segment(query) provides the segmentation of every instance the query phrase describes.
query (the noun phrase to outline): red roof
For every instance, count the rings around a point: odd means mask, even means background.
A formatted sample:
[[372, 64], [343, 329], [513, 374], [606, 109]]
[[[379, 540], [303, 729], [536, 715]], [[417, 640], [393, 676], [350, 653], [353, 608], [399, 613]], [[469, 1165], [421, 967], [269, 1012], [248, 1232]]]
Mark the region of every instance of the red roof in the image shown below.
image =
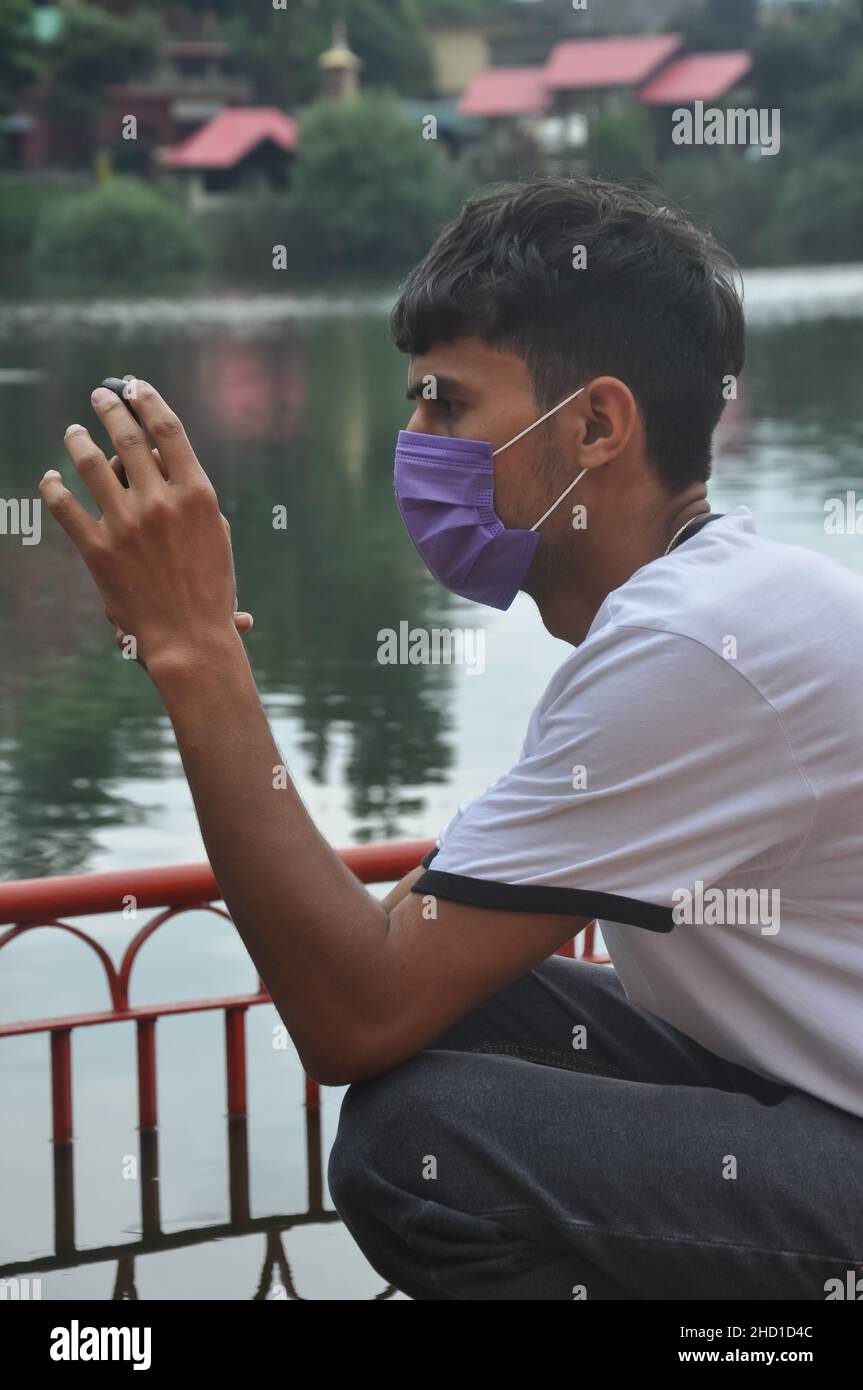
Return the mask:
[[674, 34], [628, 38], [602, 38], [560, 42], [552, 51], [545, 67], [545, 83], [551, 89], [586, 89], [634, 86], [641, 84], [681, 46], [681, 36]]
[[298, 128], [296, 122], [276, 107], [228, 107], [197, 130], [184, 142], [163, 154], [162, 163], [172, 168], [203, 169], [220, 169], [233, 167], [264, 140], [271, 140], [286, 152], [295, 149], [298, 142]]
[[738, 83], [751, 70], [752, 62], [750, 55], [744, 50], [695, 54], [677, 59], [656, 76], [640, 93], [640, 101], [647, 104], [662, 105], [687, 104], [698, 100], [709, 101], [717, 99]]
[[459, 103], [459, 111], [462, 115], [489, 117], [538, 112], [547, 109], [550, 97], [545, 82], [545, 69], [541, 67], [503, 67], [486, 69], [474, 76]]

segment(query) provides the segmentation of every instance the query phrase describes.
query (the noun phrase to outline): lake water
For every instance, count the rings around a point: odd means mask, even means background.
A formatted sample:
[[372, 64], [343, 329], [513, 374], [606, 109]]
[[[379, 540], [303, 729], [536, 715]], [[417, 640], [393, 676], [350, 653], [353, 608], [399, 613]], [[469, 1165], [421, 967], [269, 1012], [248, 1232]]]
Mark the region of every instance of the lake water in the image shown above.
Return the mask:
[[[392, 495], [392, 447], [411, 410], [404, 398], [405, 360], [388, 345], [386, 318], [392, 295], [327, 297], [221, 295], [197, 299], [0, 305], [0, 497], [33, 496], [45, 467], [64, 465], [63, 430], [73, 419], [91, 425], [89, 392], [103, 377], [131, 372], [154, 381], [181, 416], [232, 523], [241, 606], [256, 614], [249, 652], [281, 747], [306, 804], [333, 844], [433, 836], [461, 799], [480, 791], [516, 758], [531, 707], [569, 649], [546, 634], [526, 596], [504, 615], [453, 599], [427, 576], [403, 529]], [[169, 728], [144, 674], [118, 654], [91, 584], [69, 544], [46, 514], [39, 546], [0, 534], [0, 877], [11, 878], [199, 861], [204, 850]], [[749, 336], [748, 367], [719, 432], [711, 497], [717, 511], [747, 504], [763, 534], [826, 552], [847, 565], [863, 569], [863, 536], [827, 534], [824, 502], [855, 490], [863, 503], [863, 424], [859, 370], [863, 356], [863, 266], [754, 273], [745, 277]], [[263, 1231], [186, 1244], [179, 1233], [230, 1223], [221, 1014], [170, 1019], [159, 1024], [160, 1224], [178, 1248], [138, 1256], [133, 1274], [140, 1297], [246, 1299], [267, 1286], [276, 1237]], [[389, 1296], [337, 1220], [279, 1221], [310, 1208], [302, 1071], [291, 1053], [272, 1049], [273, 1009], [261, 1006], [248, 1013], [250, 1215], [287, 1229], [280, 1240], [297, 1296], [321, 1300]], [[140, 1196], [127, 1159], [137, 1153], [134, 1033], [123, 1024], [78, 1031], [74, 1038], [76, 1249], [96, 1251], [140, 1238]], [[54, 1250], [48, 1045], [39, 1037], [0, 1041], [0, 1266], [17, 1266]], [[228, 923], [189, 913], [154, 937], [136, 968], [133, 1004], [251, 990], [255, 976]], [[106, 1007], [97, 964], [74, 940], [56, 931], [31, 932], [0, 955], [0, 1019], [39, 1017]], [[381, 666], [377, 632], [405, 620], [413, 626], [482, 628], [486, 667], [481, 677], [462, 666]], [[113, 1254], [81, 1263], [42, 1271], [42, 1298], [111, 1298], [119, 1266]], [[139, 924], [104, 918], [80, 919], [117, 960]], [[324, 1090], [320, 1142], [324, 1167], [343, 1091]], [[273, 506], [286, 507], [286, 529], [272, 528]]]

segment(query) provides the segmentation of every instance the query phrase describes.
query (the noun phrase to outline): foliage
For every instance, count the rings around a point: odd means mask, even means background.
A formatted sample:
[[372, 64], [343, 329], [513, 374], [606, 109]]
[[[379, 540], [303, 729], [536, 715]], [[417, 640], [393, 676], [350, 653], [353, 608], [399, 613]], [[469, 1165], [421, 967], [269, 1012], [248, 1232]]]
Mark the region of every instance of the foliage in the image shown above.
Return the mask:
[[68, 117], [90, 120], [100, 110], [106, 86], [148, 75], [156, 63], [161, 28], [158, 22], [148, 15], [138, 15], [128, 18], [117, 17], [95, 7], [80, 5], [66, 11], [62, 28], [58, 36], [48, 48], [48, 74], [53, 109]]
[[198, 227], [190, 220], [179, 205], [151, 187], [130, 180], [116, 179], [66, 200], [58, 207], [47, 208], [38, 222], [31, 257], [32, 272], [47, 280], [97, 282], [114, 288], [140, 284], [149, 280], [197, 273], [207, 265], [206, 244]]
[[284, 245], [290, 248], [289, 265], [293, 266], [297, 257], [296, 215], [291, 197], [282, 191], [258, 187], [243, 190], [225, 202], [202, 214], [201, 225], [211, 247], [215, 265], [220, 273], [229, 277], [232, 282], [254, 282], [273, 278], [273, 247]]
[[590, 122], [589, 160], [592, 170], [609, 177], [623, 177], [642, 172], [650, 161], [650, 123], [647, 111], [633, 104], [622, 109], [601, 112]]
[[706, 0], [701, 8], [693, 12], [690, 8], [685, 9], [668, 24], [669, 31], [681, 33], [692, 50], [724, 51], [747, 47], [756, 24], [759, 5], [757, 0]]
[[741, 263], [749, 265], [769, 260], [773, 205], [784, 172], [776, 157], [747, 158], [735, 149], [702, 150], [701, 157], [693, 157], [692, 152], [681, 154], [661, 164], [659, 179], [661, 189], [697, 222], [709, 228], [720, 241], [726, 244]]
[[334, 20], [345, 18], [349, 45], [362, 62], [361, 77], [365, 87], [387, 86], [406, 93], [421, 91], [428, 85], [429, 68], [418, 0], [318, 0], [313, 4], [289, 0], [284, 11], [267, 6], [265, 16], [239, 10], [223, 24], [223, 32], [235, 48], [241, 65], [253, 82], [260, 98], [296, 107], [317, 97], [322, 87], [317, 59], [332, 42]]
[[377, 265], [402, 262], [422, 252], [446, 218], [454, 212], [467, 192], [445, 153], [431, 140], [425, 140], [419, 126], [404, 116], [394, 98], [367, 93], [347, 102], [318, 102], [307, 110], [302, 124], [301, 141], [292, 190], [306, 253], [325, 264]]
[[[813, 263], [858, 261], [863, 243], [863, 185], [859, 178], [849, 178], [848, 164], [842, 159], [827, 155], [810, 165], [800, 164], [790, 169], [781, 187], [773, 210], [769, 246], [772, 258], [782, 263]], [[857, 159], [863, 152], [858, 141]]]
[[81, 183], [64, 178], [56, 179], [38, 175], [13, 173], [2, 173], [0, 177], [0, 262], [6, 275], [17, 277], [33, 240], [37, 224], [42, 214], [50, 209], [57, 210], [64, 199], [81, 188]]
[[34, 6], [31, 0], [0, 0], [0, 114], [12, 108], [18, 89], [38, 72], [37, 46], [32, 35]]

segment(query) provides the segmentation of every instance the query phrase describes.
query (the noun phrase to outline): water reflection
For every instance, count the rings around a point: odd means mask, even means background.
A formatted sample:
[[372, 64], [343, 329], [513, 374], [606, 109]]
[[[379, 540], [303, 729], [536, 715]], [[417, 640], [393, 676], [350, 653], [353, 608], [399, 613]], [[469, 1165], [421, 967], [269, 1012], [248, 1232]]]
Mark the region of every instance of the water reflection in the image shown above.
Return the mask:
[[[33, 335], [1, 343], [6, 358], [45, 374], [0, 391], [2, 437], [17, 443], [2, 450], [0, 488], [5, 496], [29, 492], [45, 467], [61, 462], [60, 436], [72, 418], [90, 424], [89, 391], [107, 372], [133, 371], [157, 381], [185, 421], [231, 521], [242, 604], [254, 612], [257, 625], [248, 645], [263, 694], [288, 705], [301, 723], [300, 749], [316, 782], [327, 780], [334, 734], [347, 738], [346, 776], [356, 840], [398, 835], [402, 816], [423, 804], [404, 789], [440, 781], [449, 765], [446, 668], [382, 667], [376, 660], [378, 629], [408, 617], [417, 624], [441, 623], [448, 602], [429, 586], [405, 536], [391, 494], [393, 436], [404, 420], [403, 371], [386, 338], [384, 317], [367, 318], [316, 321], [273, 337], [238, 340], [223, 328], [198, 344], [177, 333], [166, 341], [149, 327], [128, 340], [115, 328], [105, 344]], [[46, 516], [42, 544], [28, 548], [7, 536], [0, 551], [0, 578], [6, 598], [0, 620], [3, 663], [0, 863], [5, 877], [85, 868], [97, 830], [149, 814], [117, 791], [125, 778], [159, 778], [166, 733], [159, 705], [139, 672], [112, 650], [110, 633], [81, 564]], [[274, 509], [284, 508], [284, 528], [273, 528]]]
[[[47, 1287], [57, 1288], [47, 1277], [56, 1272], [115, 1263], [112, 1301], [138, 1301], [139, 1295], [136, 1262], [183, 1249], [199, 1250], [207, 1244], [252, 1236], [259, 1239], [260, 1263], [256, 1284], [234, 1291], [233, 1297], [255, 1301], [304, 1301], [302, 1268], [294, 1268], [284, 1248], [285, 1232], [339, 1223], [338, 1213], [323, 1205], [323, 1162], [319, 1109], [311, 1107], [306, 1110], [307, 1150], [309, 1169], [309, 1197], [307, 1211], [254, 1218], [250, 1210], [247, 1122], [243, 1119], [228, 1119], [230, 1220], [215, 1225], [164, 1232], [159, 1213], [158, 1135], [155, 1129], [141, 1130], [139, 1147], [141, 1207], [139, 1238], [112, 1246], [78, 1249], [75, 1242], [74, 1144], [53, 1144], [55, 1249], [52, 1255], [0, 1265], [0, 1280], [7, 1281], [5, 1298], [33, 1299], [41, 1296], [43, 1279]], [[380, 1282], [380, 1288], [371, 1297], [376, 1301], [391, 1299], [398, 1293], [393, 1285]]]
[[[405, 422], [404, 362], [387, 341], [385, 296], [325, 301], [278, 296], [189, 301], [6, 306], [0, 334], [0, 496], [31, 495], [45, 467], [65, 463], [61, 432], [74, 418], [92, 425], [88, 391], [105, 375], [134, 372], [156, 381], [184, 419], [231, 521], [242, 605], [256, 614], [249, 650], [268, 709], [290, 715], [297, 741], [284, 752], [317, 785], [346, 784], [351, 835], [356, 841], [414, 833], [430, 790], [452, 776], [456, 719], [453, 668], [378, 665], [377, 632], [404, 619], [426, 628], [459, 622], [464, 610], [428, 579], [402, 528], [391, 491], [394, 435]], [[157, 815], [171, 739], [157, 699], [138, 669], [120, 659], [90, 583], [72, 549], [46, 516], [41, 545], [24, 547], [16, 537], [0, 536], [0, 872], [5, 877], [85, 869], [104, 828], [145, 822]], [[857, 367], [863, 345], [863, 319], [846, 315], [863, 307], [863, 271], [855, 270], [747, 278], [750, 337], [747, 370], [720, 432], [715, 488], [719, 505], [756, 504], [763, 529], [824, 549], [823, 501], [832, 479], [862, 479]], [[487, 709], [497, 709], [504, 694], [492, 669], [483, 683]], [[152, 782], [152, 796], [127, 795], [132, 779]], [[282, 508], [285, 526], [273, 527], [274, 510]], [[850, 545], [837, 558], [856, 564]]]

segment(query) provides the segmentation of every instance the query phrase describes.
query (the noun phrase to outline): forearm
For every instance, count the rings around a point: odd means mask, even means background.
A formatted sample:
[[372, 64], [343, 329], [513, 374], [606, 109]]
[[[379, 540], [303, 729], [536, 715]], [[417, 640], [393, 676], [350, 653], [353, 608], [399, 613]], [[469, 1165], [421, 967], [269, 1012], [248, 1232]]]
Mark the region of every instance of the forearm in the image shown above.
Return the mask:
[[382, 971], [388, 914], [349, 871], [315, 827], [289, 777], [279, 771], [283, 761], [268, 724], [241, 639], [229, 631], [203, 653], [164, 660], [149, 670], [171, 718], [210, 862], [233, 920], [308, 1070], [326, 1068], [327, 1048], [337, 1040], [343, 1052], [346, 1029], [355, 1036], [379, 1023], [387, 990]]

